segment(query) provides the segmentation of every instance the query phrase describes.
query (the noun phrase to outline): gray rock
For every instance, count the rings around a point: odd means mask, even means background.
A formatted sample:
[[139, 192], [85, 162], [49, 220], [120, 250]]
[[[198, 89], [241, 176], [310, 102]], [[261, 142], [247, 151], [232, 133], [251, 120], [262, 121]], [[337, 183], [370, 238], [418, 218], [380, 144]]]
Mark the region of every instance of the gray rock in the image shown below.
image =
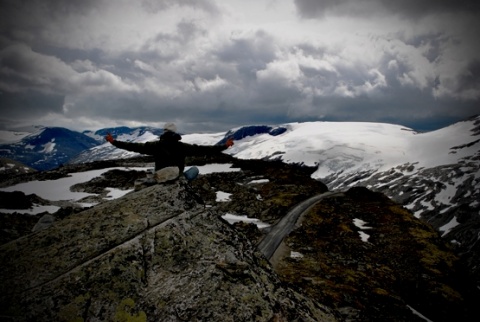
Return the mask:
[[41, 217], [32, 229], [32, 232], [35, 232], [46, 229], [51, 226], [54, 222], [55, 221], [55, 217], [53, 215], [49, 214], [46, 214]]
[[159, 183], [168, 182], [177, 179], [179, 176], [179, 168], [177, 167], [167, 167], [162, 169], [155, 172], [154, 175], [155, 180]]
[[218, 217], [198, 205], [183, 185], [185, 181], [177, 181], [171, 184], [155, 185], [68, 217], [47, 229], [0, 246], [0, 316], [17, 321], [270, 321], [336, 321], [335, 316], [328, 308], [284, 286], [266, 261], [246, 238]]

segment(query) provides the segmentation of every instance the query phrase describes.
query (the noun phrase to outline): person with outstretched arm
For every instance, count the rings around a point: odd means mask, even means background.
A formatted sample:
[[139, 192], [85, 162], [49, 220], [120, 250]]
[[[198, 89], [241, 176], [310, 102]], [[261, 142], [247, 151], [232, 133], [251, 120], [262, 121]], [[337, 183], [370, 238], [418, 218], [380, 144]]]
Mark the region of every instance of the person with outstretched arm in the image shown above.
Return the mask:
[[[180, 142], [182, 138], [176, 131], [176, 126], [172, 123], [166, 123], [164, 127], [164, 132], [157, 141], [142, 143], [127, 142], [115, 140], [111, 134], [107, 133], [105, 139], [114, 146], [118, 148], [130, 151], [153, 156], [155, 163], [155, 178], [160, 182], [162, 177], [168, 172], [167, 176], [171, 179], [176, 176], [177, 177], [184, 172], [186, 156], [195, 156], [210, 155], [222, 152], [233, 145], [233, 139], [228, 139], [224, 145], [219, 145], [205, 146]], [[198, 174], [198, 169], [193, 167], [185, 173], [187, 180], [193, 180]]]

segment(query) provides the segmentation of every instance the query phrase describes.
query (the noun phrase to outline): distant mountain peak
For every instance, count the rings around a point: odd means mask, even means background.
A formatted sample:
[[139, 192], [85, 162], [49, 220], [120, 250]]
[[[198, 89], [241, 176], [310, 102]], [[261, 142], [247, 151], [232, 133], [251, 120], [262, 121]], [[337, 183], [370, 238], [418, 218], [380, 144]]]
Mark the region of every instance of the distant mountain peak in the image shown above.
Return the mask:
[[99, 144], [95, 140], [81, 133], [64, 128], [58, 127], [39, 127], [36, 132], [25, 136], [20, 141], [4, 144], [0, 144], [0, 157], [11, 158], [37, 170], [50, 170], [68, 162], [72, 158], [85, 150], [91, 148]]

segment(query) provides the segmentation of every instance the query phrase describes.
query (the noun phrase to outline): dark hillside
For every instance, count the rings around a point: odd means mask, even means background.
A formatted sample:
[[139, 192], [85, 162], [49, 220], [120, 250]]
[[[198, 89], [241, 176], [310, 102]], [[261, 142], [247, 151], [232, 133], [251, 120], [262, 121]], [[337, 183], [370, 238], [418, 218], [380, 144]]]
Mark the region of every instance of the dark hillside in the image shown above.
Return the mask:
[[[286, 251], [283, 258], [277, 266], [277, 270], [282, 280], [303, 290], [313, 298], [335, 307], [347, 317], [355, 321], [413, 321], [412, 308], [433, 321], [471, 321], [473, 316], [479, 316], [473, 297], [475, 290], [448, 243], [430, 226], [417, 219], [409, 212], [379, 193], [374, 193], [365, 188], [352, 188], [343, 196], [327, 198], [315, 206], [302, 221], [301, 227], [294, 231], [286, 241], [289, 250], [298, 252], [302, 255], [292, 259]], [[366, 228], [362, 229], [353, 224], [356, 219], [362, 219]], [[361, 232], [369, 236], [367, 241], [361, 241]]]

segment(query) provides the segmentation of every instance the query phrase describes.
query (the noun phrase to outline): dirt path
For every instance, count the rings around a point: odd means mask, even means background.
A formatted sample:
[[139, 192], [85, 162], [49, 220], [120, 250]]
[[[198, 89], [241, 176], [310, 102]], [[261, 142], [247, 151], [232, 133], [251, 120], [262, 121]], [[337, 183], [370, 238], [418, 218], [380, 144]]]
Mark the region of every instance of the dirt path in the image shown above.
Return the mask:
[[303, 214], [304, 214], [315, 204], [325, 198], [343, 194], [343, 192], [326, 192], [310, 198], [300, 203], [293, 208], [278, 222], [274, 225], [270, 231], [262, 240], [257, 247], [267, 259], [274, 263], [277, 257], [285, 253], [286, 246], [281, 245], [283, 240], [293, 229]]

